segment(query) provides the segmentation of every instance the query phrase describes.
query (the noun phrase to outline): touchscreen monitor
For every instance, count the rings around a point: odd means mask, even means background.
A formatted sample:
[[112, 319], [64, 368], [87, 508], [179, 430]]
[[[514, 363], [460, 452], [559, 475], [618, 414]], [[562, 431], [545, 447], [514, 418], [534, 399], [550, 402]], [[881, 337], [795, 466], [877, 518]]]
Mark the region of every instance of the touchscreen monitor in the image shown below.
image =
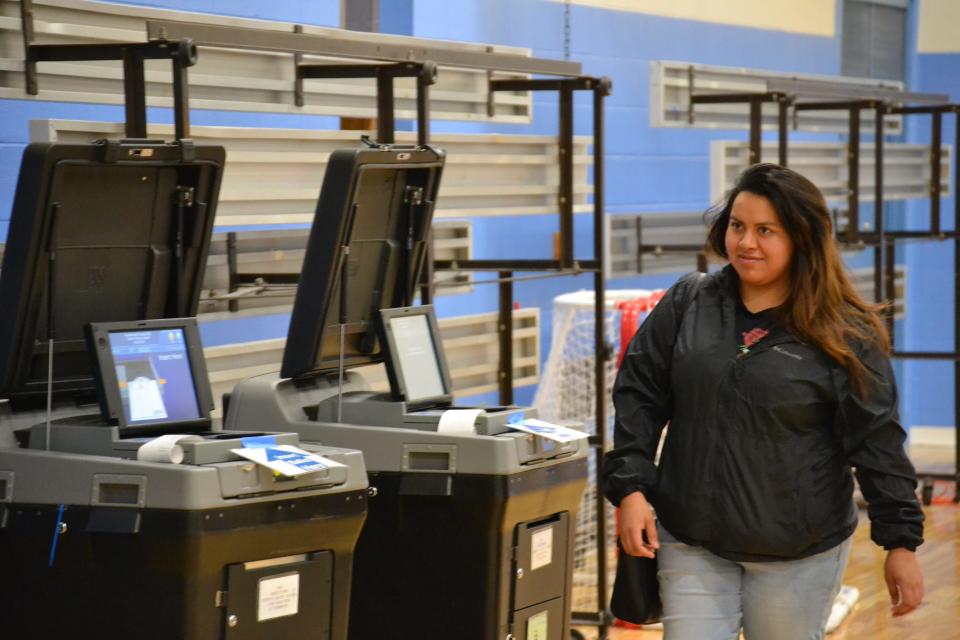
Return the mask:
[[177, 319], [126, 323], [98, 323], [90, 326], [91, 341], [98, 365], [98, 384], [103, 412], [109, 421], [125, 426], [162, 424], [181, 425], [208, 421], [210, 391], [194, 319]]
[[419, 406], [448, 403], [452, 400], [452, 388], [434, 311], [431, 305], [424, 306], [387, 309], [381, 311], [387, 370], [394, 398], [405, 400], [408, 405]]

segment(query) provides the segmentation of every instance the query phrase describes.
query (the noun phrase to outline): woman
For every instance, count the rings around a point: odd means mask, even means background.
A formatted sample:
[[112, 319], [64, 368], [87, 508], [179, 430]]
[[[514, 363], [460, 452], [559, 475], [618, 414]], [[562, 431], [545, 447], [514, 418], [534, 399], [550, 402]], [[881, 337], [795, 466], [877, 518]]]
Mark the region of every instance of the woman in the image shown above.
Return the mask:
[[[868, 504], [872, 539], [888, 551], [884, 573], [896, 616], [919, 606], [924, 586], [914, 552], [922, 542], [923, 515], [915, 495], [915, 472], [903, 449], [905, 434], [898, 421], [895, 381], [888, 359], [889, 340], [876, 306], [864, 302], [851, 286], [832, 235], [829, 212], [820, 191], [803, 176], [777, 165], [759, 164], [744, 172], [719, 209], [708, 234], [708, 247], [731, 263], [713, 275], [691, 274], [673, 286], [632, 339], [614, 386], [615, 446], [604, 458], [606, 496], [621, 509], [619, 534], [625, 551], [634, 556], [658, 557], [665, 640], [736, 639], [741, 628], [748, 640], [820, 639], [842, 577], [858, 517], [853, 498], [852, 466]], [[662, 429], [670, 422], [659, 465], [653, 463]]]

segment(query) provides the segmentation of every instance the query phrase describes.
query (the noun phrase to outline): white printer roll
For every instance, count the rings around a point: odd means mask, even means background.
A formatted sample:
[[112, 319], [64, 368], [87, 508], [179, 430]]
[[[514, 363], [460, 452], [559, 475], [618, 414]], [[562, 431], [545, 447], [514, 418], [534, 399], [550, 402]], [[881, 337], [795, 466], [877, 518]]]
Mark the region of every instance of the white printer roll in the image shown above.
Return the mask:
[[137, 459], [140, 461], [179, 464], [184, 460], [184, 451], [179, 443], [183, 441], [192, 441], [203, 440], [199, 436], [187, 434], [167, 434], [151, 440], [139, 448], [137, 452]]

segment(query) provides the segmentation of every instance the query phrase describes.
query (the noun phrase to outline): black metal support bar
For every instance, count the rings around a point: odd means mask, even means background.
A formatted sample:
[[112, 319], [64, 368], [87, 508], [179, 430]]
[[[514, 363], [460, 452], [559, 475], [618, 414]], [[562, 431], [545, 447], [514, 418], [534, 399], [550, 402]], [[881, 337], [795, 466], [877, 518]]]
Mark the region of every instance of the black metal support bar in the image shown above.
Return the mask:
[[635, 217], [635, 233], [637, 249], [636, 256], [637, 274], [643, 274], [643, 252], [642, 247], [644, 247], [643, 222], [643, 217], [639, 215]]
[[174, 99], [173, 104], [174, 115], [175, 137], [178, 141], [190, 138], [189, 86], [187, 68], [180, 64], [174, 64], [172, 69], [173, 83], [173, 95]]
[[[954, 364], [954, 387], [955, 443], [955, 502], [960, 502], [960, 359], [955, 359]], [[954, 240], [954, 354], [960, 354], [960, 235], [955, 231]], [[960, 229], [960, 163], [955, 155], [953, 164], [954, 168], [954, 181], [953, 185], [954, 199], [954, 230]], [[955, 108], [955, 142], [952, 153], [957, 154], [960, 149], [960, 109]]]
[[895, 350], [891, 352], [891, 357], [901, 359], [926, 360], [960, 360], [960, 353], [940, 352], [924, 352], [902, 351]]
[[885, 317], [890, 338], [891, 349], [895, 347], [895, 328], [896, 276], [895, 268], [896, 256], [896, 247], [895, 242], [892, 238], [888, 238], [886, 242], [885, 251], [885, 285], [886, 289], [885, 298], [889, 306]]
[[565, 82], [559, 89], [559, 173], [560, 181], [558, 194], [560, 251], [558, 256], [563, 268], [570, 268], [574, 261], [573, 202], [573, 132], [574, 128], [573, 117], [573, 91]]
[[935, 234], [940, 231], [941, 223], [940, 217], [941, 179], [942, 117], [942, 111], [934, 111], [931, 115], [932, 119], [931, 131], [930, 166], [931, 175], [930, 188], [930, 232]]
[[609, 87], [609, 81], [606, 77], [598, 78], [585, 76], [576, 78], [550, 79], [498, 79], [490, 81], [490, 91], [559, 91], [564, 87], [568, 87], [573, 90], [596, 90], [600, 85]]
[[749, 123], [749, 165], [760, 163], [761, 158], [762, 101], [758, 96], [751, 96], [750, 104]]
[[432, 304], [434, 295], [434, 281], [435, 277], [434, 260], [435, 250], [433, 229], [431, 227], [426, 240], [426, 253], [423, 265], [420, 271], [420, 296], [421, 304]]
[[886, 109], [887, 114], [899, 115], [930, 114], [938, 112], [943, 113], [958, 113], [960, 110], [960, 105], [954, 104], [938, 104], [940, 105], [922, 106], [891, 106]]
[[[236, 232], [227, 232], [226, 237], [227, 260], [228, 270], [228, 292], [232, 293], [237, 290], [236, 279], [238, 268], [237, 245], [237, 236]], [[231, 299], [228, 303], [228, 311], [235, 312], [239, 310], [239, 304], [237, 300]]]
[[299, 285], [300, 275], [299, 271], [295, 273], [285, 272], [236, 272], [234, 275], [234, 288], [241, 286], [273, 285], [294, 286]]
[[[474, 259], [472, 260], [438, 260], [434, 262], [434, 270], [439, 271], [451, 270], [458, 271], [497, 271], [507, 269], [514, 271], [566, 271], [559, 260], [520, 259], [510, 260], [482, 259]], [[597, 259], [579, 261], [574, 265], [574, 269], [586, 273], [594, 272], [601, 269], [601, 264]]]
[[606, 552], [607, 532], [607, 507], [601, 496], [603, 473], [600, 459], [609, 447], [607, 420], [606, 364], [613, 354], [605, 336], [605, 276], [603, 269], [605, 258], [604, 224], [605, 204], [604, 160], [605, 150], [605, 127], [604, 108], [605, 98], [610, 92], [609, 85], [596, 87], [593, 93], [594, 183], [594, 255], [599, 266], [594, 275], [595, 366], [594, 371], [596, 434], [599, 438], [596, 469], [597, 563], [597, 593], [600, 619], [599, 636], [606, 637], [607, 627], [605, 615], [609, 577]]
[[190, 38], [200, 46], [241, 49], [248, 49], [336, 57], [401, 62], [418, 62], [433, 61], [436, 65], [509, 72], [566, 76], [582, 76], [582, 65], [576, 62], [528, 57], [521, 55], [480, 51], [448, 46], [424, 46], [420, 43], [400, 44], [370, 41], [327, 34], [289, 33], [250, 28], [170, 21], [158, 21], [148, 20], [147, 31], [149, 39], [165, 38], [169, 39]]
[[[305, 103], [305, 99], [303, 83], [303, 77], [297, 72], [303, 61], [303, 54], [299, 52], [293, 53], [294, 72], [295, 76], [294, 99], [296, 107], [303, 107]], [[303, 33], [303, 26], [299, 24], [295, 24], [292, 31], [298, 35]]]
[[377, 96], [376, 100], [377, 108], [377, 141], [384, 144], [391, 144], [395, 142], [394, 95], [394, 81], [393, 76], [379, 70], [376, 76]]
[[883, 303], [884, 286], [883, 283], [883, 244], [878, 244], [873, 248], [874, 260], [874, 303]]
[[885, 230], [882, 239], [877, 233], [873, 232], [861, 233], [856, 242], [850, 242], [843, 233], [838, 234], [837, 239], [842, 245], [858, 245], [862, 248], [866, 246], [874, 246], [884, 243], [887, 239], [900, 240], [912, 240], [941, 241], [954, 238], [958, 232], [950, 231], [942, 231], [937, 234], [932, 234], [928, 231], [924, 230], [917, 230], [895, 231]]
[[498, 369], [499, 403], [503, 405], [509, 405], [513, 403], [513, 323], [512, 319], [513, 303], [512, 271], [500, 271], [498, 328], [499, 332], [499, 365]]
[[32, 54], [32, 49], [35, 36], [33, 20], [34, 14], [32, 0], [21, 0], [21, 28], [24, 51], [24, 61], [25, 83], [26, 92], [30, 95], [38, 95], [36, 64]]
[[430, 85], [435, 84], [437, 74], [435, 65], [431, 63], [422, 65], [421, 73], [417, 75], [416, 83], [417, 89], [416, 105], [417, 117], [417, 134], [418, 146], [424, 146], [428, 144], [430, 132], [429, 105], [429, 99]]
[[785, 94], [778, 92], [763, 92], [761, 93], [728, 93], [706, 94], [697, 94], [691, 95], [690, 100], [692, 104], [705, 104], [750, 103], [757, 99], [763, 102], [776, 102], [785, 97]]
[[140, 52], [134, 49], [123, 49], [123, 81], [124, 85], [126, 134], [128, 138], [147, 138], [145, 80], [144, 58]]
[[884, 233], [884, 191], [883, 179], [884, 173], [883, 167], [884, 155], [884, 109], [881, 105], [875, 108], [875, 122], [874, 141], [875, 145], [874, 188], [875, 212], [875, 231], [882, 237]]
[[174, 40], [152, 40], [147, 42], [96, 44], [46, 45], [29, 45], [28, 56], [32, 62], [117, 60], [123, 62], [126, 123], [126, 136], [133, 138], [146, 138], [146, 90], [144, 61], [148, 59], [169, 59], [172, 63], [173, 76], [175, 128], [178, 140], [189, 136], [189, 117], [187, 67], [193, 66], [198, 58], [195, 44], [188, 39]]
[[883, 102], [878, 100], [869, 99], [867, 100], [852, 100], [830, 101], [804, 102], [796, 102], [794, 105], [796, 111], [830, 110], [834, 111], [856, 109], [873, 109], [885, 106]]
[[778, 99], [778, 161], [780, 165], [786, 167], [788, 160], [788, 113], [790, 102], [785, 96]]
[[847, 155], [848, 165], [848, 218], [847, 237], [849, 241], [856, 242], [859, 234], [859, 160], [860, 138], [860, 108], [855, 106], [849, 109], [848, 151]]

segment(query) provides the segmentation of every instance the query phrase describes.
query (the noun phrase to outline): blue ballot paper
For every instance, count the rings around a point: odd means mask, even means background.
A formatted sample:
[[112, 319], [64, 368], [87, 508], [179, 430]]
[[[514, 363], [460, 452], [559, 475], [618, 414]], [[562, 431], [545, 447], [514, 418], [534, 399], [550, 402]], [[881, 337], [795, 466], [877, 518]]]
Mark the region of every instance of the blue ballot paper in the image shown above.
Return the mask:
[[251, 446], [231, 450], [232, 452], [285, 476], [292, 477], [321, 471], [337, 467], [345, 467], [341, 464], [320, 455], [310, 453], [291, 445], [257, 444]]
[[511, 429], [521, 431], [559, 442], [564, 443], [588, 438], [588, 434], [578, 430], [567, 427], [546, 422], [541, 420], [528, 418], [520, 422], [513, 422], [508, 425]]

